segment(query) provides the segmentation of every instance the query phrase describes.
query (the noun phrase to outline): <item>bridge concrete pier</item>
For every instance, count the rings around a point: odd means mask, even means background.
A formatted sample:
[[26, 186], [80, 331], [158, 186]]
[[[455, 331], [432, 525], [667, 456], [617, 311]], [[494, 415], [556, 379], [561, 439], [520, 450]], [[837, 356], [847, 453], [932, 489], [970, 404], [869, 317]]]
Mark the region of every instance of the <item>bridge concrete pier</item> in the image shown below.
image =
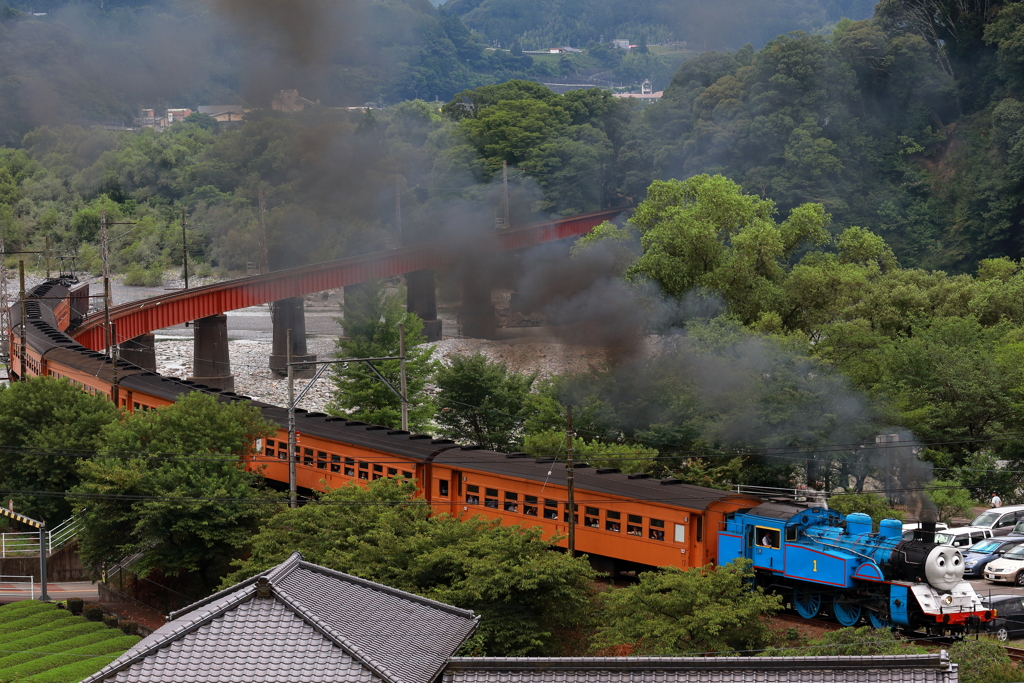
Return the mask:
[[416, 314], [424, 321], [423, 334], [426, 342], [433, 342], [440, 341], [442, 337], [442, 321], [437, 318], [436, 293], [435, 274], [433, 270], [418, 270], [406, 274], [407, 296], [407, 312]]
[[120, 358], [148, 371], [156, 372], [157, 368], [155, 350], [155, 335], [151, 333], [146, 333], [121, 343], [119, 352]]
[[194, 376], [187, 379], [222, 391], [234, 391], [234, 378], [231, 374], [226, 315], [217, 314], [194, 320], [194, 349], [193, 368]]
[[495, 308], [491, 296], [492, 289], [491, 272], [486, 259], [474, 262], [464, 262], [463, 267], [463, 290], [462, 305], [459, 312], [459, 323], [461, 335], [466, 337], [490, 339], [495, 337], [498, 322]]
[[[287, 376], [287, 330], [292, 329], [292, 362], [316, 361], [317, 356], [307, 352], [305, 319], [304, 315], [304, 297], [293, 297], [271, 302], [271, 314], [273, 326], [272, 352], [269, 359], [269, 366], [272, 371], [281, 376]], [[315, 366], [295, 366], [294, 378], [311, 378], [315, 372]]]

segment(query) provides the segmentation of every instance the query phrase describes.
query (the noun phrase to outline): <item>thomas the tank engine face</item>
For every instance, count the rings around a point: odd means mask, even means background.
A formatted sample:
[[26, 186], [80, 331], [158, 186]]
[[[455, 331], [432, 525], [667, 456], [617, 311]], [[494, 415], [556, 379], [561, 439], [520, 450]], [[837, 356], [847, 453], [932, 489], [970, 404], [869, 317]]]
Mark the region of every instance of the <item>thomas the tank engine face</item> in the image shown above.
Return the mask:
[[945, 591], [951, 590], [962, 581], [964, 573], [964, 561], [960, 551], [952, 547], [939, 545], [932, 549], [925, 562], [925, 575], [929, 584], [937, 589]]

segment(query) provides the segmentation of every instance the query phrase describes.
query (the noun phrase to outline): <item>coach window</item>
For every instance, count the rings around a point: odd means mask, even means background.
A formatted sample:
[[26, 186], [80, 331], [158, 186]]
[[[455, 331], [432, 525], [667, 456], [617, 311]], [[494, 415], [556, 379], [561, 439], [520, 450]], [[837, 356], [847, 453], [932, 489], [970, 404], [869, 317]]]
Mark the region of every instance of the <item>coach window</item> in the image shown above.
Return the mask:
[[635, 536], [643, 536], [642, 518], [641, 516], [629, 515], [627, 517], [628, 524], [627, 525], [627, 534]]
[[606, 515], [605, 529], [614, 532], [621, 532], [621, 527], [620, 523], [621, 517], [621, 513], [614, 511], [606, 511]]
[[304, 451], [303, 464], [311, 466], [313, 465], [313, 449], [309, 448], [305, 448]]
[[505, 492], [504, 510], [509, 512], [518, 513], [519, 509], [518, 494], [511, 492]]
[[327, 469], [327, 452], [317, 451], [317, 469]]
[[399, 471], [395, 468], [388, 468], [387, 471], [387, 475], [390, 477], [396, 477]]
[[655, 540], [664, 541], [665, 537], [664, 526], [665, 524], [663, 520], [652, 519], [649, 520], [649, 538]]
[[[578, 516], [578, 505], [574, 504], [573, 507], [573, 523], [577, 525], [579, 521]], [[569, 507], [567, 503], [565, 509], [563, 513], [563, 521], [568, 524], [569, 521]]]
[[133, 402], [133, 406], [135, 411], [140, 410], [141, 405], [137, 402]]
[[595, 528], [600, 528], [599, 508], [585, 507], [584, 526]]
[[383, 473], [383, 466], [378, 464], [374, 464], [373, 467], [373, 472], [378, 473]]
[[439, 480], [439, 495], [446, 497], [449, 496], [449, 482], [446, 480]]
[[780, 530], [759, 526], [755, 528], [755, 542], [757, 546], [776, 549], [780, 549]]
[[530, 516], [538, 516], [538, 498], [535, 496], [524, 496], [524, 505], [523, 514]]
[[336, 473], [341, 472], [341, 456], [332, 454], [330, 459], [331, 459], [330, 471]]
[[558, 501], [547, 499], [545, 501], [544, 518], [552, 520], [558, 520]]
[[479, 491], [479, 486], [475, 485], [467, 485], [467, 489], [466, 502], [469, 504], [479, 504], [480, 500]]
[[699, 543], [703, 541], [703, 518], [700, 516], [696, 516], [696, 542]]
[[284, 460], [288, 460], [288, 452], [286, 448], [285, 444], [279, 444], [278, 458]]
[[413, 476], [411, 472], [405, 471], [401, 471], [401, 476], [407, 479], [412, 480]]
[[347, 457], [344, 460], [344, 474], [351, 477], [355, 475], [355, 462], [353, 458]]
[[498, 507], [498, 491], [495, 489], [485, 488], [485, 493], [484, 506], [497, 509]]
[[267, 456], [273, 457], [275, 449], [275, 441], [269, 439], [266, 441], [265, 452]]
[[369, 479], [369, 467], [368, 463], [363, 462], [359, 462], [358, 465], [359, 470], [358, 473], [358, 478], [365, 480]]

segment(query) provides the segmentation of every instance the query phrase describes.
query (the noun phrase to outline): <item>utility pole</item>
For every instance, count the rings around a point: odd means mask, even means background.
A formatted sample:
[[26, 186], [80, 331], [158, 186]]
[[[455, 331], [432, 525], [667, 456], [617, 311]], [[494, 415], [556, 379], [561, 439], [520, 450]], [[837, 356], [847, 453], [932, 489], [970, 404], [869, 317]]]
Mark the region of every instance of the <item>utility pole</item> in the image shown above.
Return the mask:
[[399, 323], [399, 339], [400, 347], [399, 351], [400, 361], [400, 381], [401, 403], [401, 430], [409, 431], [408, 418], [407, 378], [406, 371], [406, 357], [405, 338], [404, 323]]
[[107, 224], [105, 210], [101, 210], [100, 217], [101, 239], [101, 249], [102, 269], [104, 289], [104, 305], [105, 337], [106, 355], [110, 356], [111, 348], [110, 321], [109, 311], [111, 299], [110, 290], [110, 282], [108, 262], [108, 245]]
[[395, 180], [396, 219], [398, 245], [400, 248], [403, 244], [403, 238], [401, 208], [400, 175], [396, 175]]
[[186, 231], [186, 222], [185, 209], [183, 206], [181, 217], [182, 241], [183, 266], [184, 272], [184, 287], [187, 291], [189, 287], [188, 258]]
[[508, 189], [508, 184], [507, 161], [503, 160], [503, 175], [504, 197], [503, 205], [504, 212], [503, 221], [503, 227], [507, 230], [510, 226], [509, 204]]
[[0, 355], [3, 361], [9, 378], [12, 365], [12, 358], [10, 354], [10, 335], [12, 324], [11, 320], [8, 293], [8, 275], [6, 261], [6, 252], [2, 232], [0, 232], [0, 346], [1, 344]]
[[289, 328], [286, 333], [287, 356], [286, 354], [288, 389], [288, 459], [290, 502], [290, 508], [297, 508], [296, 456], [295, 411], [294, 370], [292, 363], [292, 329]]
[[50, 238], [48, 234], [45, 238], [45, 246], [44, 257], [46, 277], [49, 280], [51, 275], [50, 266]]
[[45, 520], [39, 523], [40, 564], [40, 577], [41, 591], [39, 601], [46, 602], [50, 600], [47, 590], [47, 567], [48, 541], [48, 531], [45, 525]]
[[26, 293], [25, 282], [24, 261], [19, 259], [19, 282], [20, 304], [21, 332], [21, 338], [19, 348], [20, 371], [19, 378], [21, 381], [25, 381], [26, 363], [26, 354], [27, 316], [25, 300]]
[[264, 274], [269, 272], [268, 244], [265, 220], [265, 207], [263, 190], [261, 187], [258, 192], [260, 223], [260, 233], [259, 242], [260, 254], [259, 273]]
[[119, 346], [117, 343], [116, 328], [116, 324], [109, 322], [109, 308], [107, 314], [107, 321], [110, 328], [110, 335], [113, 340], [113, 344], [111, 348], [112, 356], [112, 399], [116, 407], [119, 406], [119, 385], [117, 364], [119, 359]]
[[574, 464], [572, 414], [572, 407], [570, 403], [567, 407], [566, 419], [567, 455], [567, 481], [568, 535], [568, 553], [570, 557], [575, 557], [575, 542], [576, 508], [574, 500]]

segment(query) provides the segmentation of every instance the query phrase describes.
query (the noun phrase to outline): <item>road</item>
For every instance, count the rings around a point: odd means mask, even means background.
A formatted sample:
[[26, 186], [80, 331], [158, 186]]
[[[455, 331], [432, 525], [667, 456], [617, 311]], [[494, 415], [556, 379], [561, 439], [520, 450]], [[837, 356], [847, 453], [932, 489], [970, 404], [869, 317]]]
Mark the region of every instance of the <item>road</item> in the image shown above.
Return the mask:
[[[51, 600], [58, 601], [73, 597], [78, 597], [90, 601], [98, 601], [98, 595], [97, 586], [90, 582], [67, 582], [65, 583], [49, 583], [47, 587], [48, 596]], [[5, 603], [36, 598], [39, 596], [40, 587], [38, 583], [34, 584], [34, 594], [27, 583], [0, 583], [0, 602]]]

